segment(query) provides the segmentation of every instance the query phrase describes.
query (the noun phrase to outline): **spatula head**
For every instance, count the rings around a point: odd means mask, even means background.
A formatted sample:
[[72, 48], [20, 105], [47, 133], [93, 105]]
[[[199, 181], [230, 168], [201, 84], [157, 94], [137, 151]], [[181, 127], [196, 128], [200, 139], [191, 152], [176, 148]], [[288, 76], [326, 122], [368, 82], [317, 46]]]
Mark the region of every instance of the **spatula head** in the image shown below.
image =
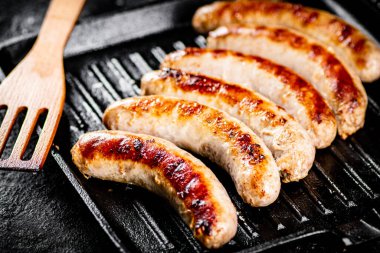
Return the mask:
[[[0, 155], [4, 150], [5, 146], [17, 117], [21, 111], [26, 110], [26, 116], [23, 122], [10, 156], [4, 160], [0, 160], [0, 169], [25, 170], [37, 171], [42, 167], [50, 148], [62, 113], [65, 97], [65, 83], [62, 58], [56, 57], [56, 64], [40, 64], [48, 56], [44, 56], [42, 51], [40, 54], [33, 52], [28, 55], [9, 75], [0, 86], [0, 108], [6, 108], [6, 114], [0, 126]], [[41, 129], [39, 139], [31, 159], [26, 161], [21, 159], [24, 153], [37, 122], [39, 115], [46, 111], [47, 113], [46, 119]], [[52, 62], [51, 57], [48, 61]]]

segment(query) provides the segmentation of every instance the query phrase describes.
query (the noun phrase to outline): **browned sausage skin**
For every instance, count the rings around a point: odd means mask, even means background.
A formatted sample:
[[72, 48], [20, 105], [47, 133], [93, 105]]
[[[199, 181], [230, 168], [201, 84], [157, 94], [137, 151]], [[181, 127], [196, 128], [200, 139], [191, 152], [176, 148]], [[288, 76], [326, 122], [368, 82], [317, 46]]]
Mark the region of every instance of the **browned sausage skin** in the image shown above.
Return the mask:
[[314, 86], [324, 98], [333, 110], [336, 116], [338, 123], [338, 129], [340, 136], [344, 139], [348, 136], [354, 133], [364, 125], [367, 102], [367, 95], [358, 75], [349, 69], [335, 54], [313, 39], [298, 32], [283, 27], [269, 26], [244, 25], [238, 26], [220, 27], [209, 35], [208, 42], [208, 47], [218, 49], [227, 49], [241, 52], [242, 53], [263, 57], [285, 66], [291, 69], [304, 78]]
[[147, 134], [159, 137], [168, 140], [181, 147], [206, 157], [220, 166], [230, 174], [240, 195], [245, 202], [253, 206], [266, 206], [272, 203], [277, 199], [281, 186], [279, 170], [271, 153], [261, 139], [249, 128], [243, 123], [221, 111], [195, 102], [171, 97], [157, 96], [146, 96], [129, 98], [116, 102], [108, 107], [104, 114], [103, 121], [107, 128]]
[[224, 188], [209, 169], [200, 161], [185, 151], [166, 141], [155, 137], [118, 131], [98, 131], [82, 135], [71, 151], [74, 163], [84, 175], [101, 179], [134, 184], [143, 187], [168, 199], [193, 231], [195, 237], [203, 243], [207, 248], [217, 248], [228, 242], [236, 234], [237, 222], [236, 211]]
[[213, 30], [222, 25], [243, 24], [280, 25], [293, 28], [311, 36], [332, 47], [360, 76], [363, 81], [370, 82], [380, 78], [380, 49], [374, 42], [358, 30], [341, 19], [334, 15], [324, 11], [306, 7], [297, 4], [250, 1], [226, 2], [220, 1], [201, 7], [194, 16], [193, 21], [193, 25], [199, 32], [207, 32]]
[[285, 109], [291, 115], [306, 129], [313, 140], [317, 148], [323, 148], [329, 146], [336, 136], [336, 120], [333, 112], [316, 89], [311, 84], [289, 69], [273, 62], [260, 57], [242, 54], [237, 52], [226, 50], [218, 50], [194, 48], [188, 48], [168, 54], [160, 67], [165, 67], [179, 69], [190, 72], [203, 74], [215, 78], [221, 79], [227, 82], [235, 83], [254, 90], [268, 98]]
[[307, 176], [308, 172], [313, 164], [315, 153], [315, 148], [312, 141], [305, 130], [289, 115], [281, 108], [259, 94], [240, 86], [202, 75], [189, 73], [178, 70], [170, 69], [162, 69], [164, 70], [151, 72], [144, 75], [141, 80], [141, 87], [142, 95], [160, 95], [171, 96], [193, 100], [205, 105], [217, 108], [240, 120], [248, 126], [261, 138], [271, 151], [281, 171], [283, 182], [297, 181]]

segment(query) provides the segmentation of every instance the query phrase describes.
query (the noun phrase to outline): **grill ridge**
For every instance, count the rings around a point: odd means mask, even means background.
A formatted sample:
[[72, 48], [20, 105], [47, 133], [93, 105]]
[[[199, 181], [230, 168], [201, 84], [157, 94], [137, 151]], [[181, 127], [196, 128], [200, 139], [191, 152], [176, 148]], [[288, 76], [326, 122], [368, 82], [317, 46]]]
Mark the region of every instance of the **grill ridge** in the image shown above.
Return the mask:
[[194, 39], [196, 40], [194, 40], [197, 45], [201, 48], [205, 48], [207, 44], [207, 41], [205, 37], [201, 35], [198, 36]]
[[329, 149], [333, 152], [332, 153], [344, 166], [343, 170], [355, 183], [364, 193], [372, 199], [376, 198], [376, 195], [371, 188], [355, 171], [350, 164], [347, 163], [342, 154], [333, 144]]
[[127, 83], [132, 86], [135, 85], [135, 80], [132, 79], [121, 64], [116, 58], [112, 58], [111, 61], [116, 68], [122, 76], [122, 77], [126, 79]]
[[323, 178], [325, 182], [329, 184], [333, 189], [334, 193], [336, 193], [337, 194], [339, 198], [347, 207], [356, 206], [355, 202], [349, 199], [343, 192], [330, 178], [324, 171], [321, 165], [316, 160], [314, 163], [315, 166], [313, 168], [317, 169], [317, 170]]
[[[125, 84], [129, 87], [125, 89], [129, 90], [127, 91], [133, 91], [134, 93], [134, 94], [131, 92], [130, 95], [131, 96], [135, 95], [136, 96], [140, 94], [140, 88], [137, 84], [135, 80], [129, 75], [127, 71], [123, 66], [121, 62], [117, 59], [112, 57], [111, 62], [115, 67], [115, 71], [116, 70], [120, 73], [121, 77], [127, 82]], [[131, 86], [132, 88], [132, 89], [130, 88]]]
[[[79, 132], [83, 132], [85, 128], [85, 124], [83, 120], [79, 115], [73, 108], [69, 103], [66, 103], [64, 109], [69, 113], [67, 114], [71, 115], [75, 120], [71, 122], [76, 124], [75, 125], [77, 129], [77, 130], [73, 132], [75, 133]], [[70, 124], [70, 129], [75, 126]], [[78, 135], [74, 136], [77, 138], [80, 136]]]
[[91, 69], [94, 75], [95, 73], [95, 75], [103, 85], [108, 92], [113, 98], [115, 100], [120, 100], [121, 98], [121, 97], [109, 82], [101, 71], [96, 65], [97, 64], [92, 64], [90, 67], [90, 71]]
[[379, 220], [380, 220], [380, 215], [379, 211], [378, 211], [374, 208], [371, 209], [374, 214], [376, 215]]
[[367, 95], [368, 97], [368, 103], [369, 107], [376, 115], [376, 116], [380, 117], [380, 107], [371, 97]]
[[129, 59], [133, 62], [138, 69], [139, 71], [142, 75], [148, 72], [152, 71], [152, 69], [144, 59], [139, 53], [136, 52], [129, 55]]
[[301, 182], [301, 184], [311, 198], [318, 209], [321, 213], [326, 215], [334, 213], [333, 212], [333, 211], [326, 207], [323, 203], [320, 196], [309, 184], [306, 180], [305, 180]]
[[86, 69], [82, 74], [81, 80], [86, 80], [86, 82], [83, 82], [85, 88], [89, 93], [93, 95], [94, 99], [100, 107], [100, 108], [105, 109], [106, 106], [116, 101], [116, 99], [112, 96], [111, 92], [107, 89], [105, 84], [97, 78], [93, 71]]
[[177, 41], [173, 43], [173, 48], [176, 50], [182, 50], [186, 48], [186, 45], [181, 41]]
[[2, 69], [0, 67], [0, 82], [4, 80], [5, 79], [5, 75]]
[[170, 242], [168, 238], [163, 231], [162, 231], [154, 220], [152, 216], [148, 213], [146, 207], [145, 209], [139, 201], [134, 201], [132, 205], [138, 215], [143, 221], [152, 233], [160, 244], [161, 249], [173, 249], [174, 245]]
[[88, 103], [92, 108], [97, 116], [101, 119], [103, 114], [101, 109], [100, 108], [91, 96], [86, 89], [77, 78], [74, 78], [70, 73], [66, 75], [66, 80], [67, 78], [68, 83], [77, 88], [82, 95], [87, 101]]
[[253, 226], [248, 225], [248, 223], [245, 219], [238, 210], [237, 214], [238, 220], [238, 226], [244, 233], [246, 237], [250, 239], [254, 239], [258, 237], [259, 237], [259, 235], [253, 228]]
[[272, 214], [267, 210], [264, 212], [268, 214], [267, 215], [272, 224], [274, 225], [277, 230], [277, 231], [284, 230], [286, 229], [285, 225], [281, 222], [279, 218]]
[[158, 47], [155, 47], [151, 49], [151, 52], [153, 56], [157, 59], [157, 61], [161, 63], [164, 60], [166, 53], [162, 48]]
[[259, 237], [259, 233], [256, 231], [257, 225], [253, 223], [249, 220], [245, 219], [245, 217], [241, 214], [245, 211], [241, 208], [242, 206], [242, 201], [237, 198], [236, 194], [230, 194], [229, 192], [229, 196], [231, 196], [231, 200], [232, 200], [237, 210], [238, 224], [241, 229], [246, 235], [248, 238], [253, 239]]
[[293, 213], [299, 222], [305, 222], [309, 220], [306, 215], [304, 215], [300, 209], [297, 206], [291, 198], [287, 195], [285, 191], [282, 190], [280, 196], [293, 212]]
[[380, 165], [370, 156], [366, 153], [362, 147], [358, 142], [355, 137], [351, 137], [353, 138], [350, 138], [349, 146], [353, 151], [353, 152], [357, 151], [360, 155], [361, 159], [363, 159], [364, 162], [368, 164], [372, 171], [378, 176], [380, 176]]
[[[106, 62], [106, 66], [117, 79], [118, 81], [117, 86], [117, 88], [115, 83], [116, 90], [120, 93], [122, 98], [127, 97], [135, 96], [136, 95], [132, 87], [134, 83], [127, 73], [123, 74], [119, 69], [120, 67], [115, 64], [115, 61], [111, 61], [114, 60], [118, 61], [115, 59], [110, 59], [112, 60]], [[106, 70], [103, 71], [107, 72]]]
[[187, 241], [192, 247], [192, 252], [201, 252], [201, 247], [200, 245], [195, 239], [189, 230], [180, 218], [181, 217], [176, 216], [172, 216], [171, 218], [174, 222], [176, 226], [182, 233], [185, 237]]

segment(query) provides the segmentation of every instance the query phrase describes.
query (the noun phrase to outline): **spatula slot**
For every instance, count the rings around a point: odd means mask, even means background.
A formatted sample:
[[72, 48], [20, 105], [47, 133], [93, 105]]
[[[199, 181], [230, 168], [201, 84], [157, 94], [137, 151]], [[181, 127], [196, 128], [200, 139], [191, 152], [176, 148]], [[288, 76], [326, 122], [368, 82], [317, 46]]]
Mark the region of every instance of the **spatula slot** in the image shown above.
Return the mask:
[[0, 105], [0, 127], [4, 119], [6, 111], [7, 111], [7, 106], [5, 105]]
[[[13, 126], [11, 126], [11, 131], [8, 137], [4, 140], [5, 142], [5, 146], [3, 152], [1, 152], [0, 160], [4, 160], [10, 157], [11, 151], [12, 153], [12, 148], [14, 145], [16, 141], [18, 135], [21, 129], [23, 123], [25, 119], [27, 112], [27, 108], [24, 107], [19, 109], [15, 122]], [[3, 123], [6, 113], [10, 113], [8, 108], [7, 107], [6, 112], [2, 113], [4, 116], [1, 121], [2, 121], [0, 126], [2, 126], [4, 122]]]
[[31, 159], [38, 141], [39, 137], [39, 135], [44, 124], [45, 123], [48, 110], [47, 109], [43, 109], [39, 114], [37, 123], [34, 127], [32, 134], [30, 138], [25, 152], [22, 156], [22, 160], [26, 161]]

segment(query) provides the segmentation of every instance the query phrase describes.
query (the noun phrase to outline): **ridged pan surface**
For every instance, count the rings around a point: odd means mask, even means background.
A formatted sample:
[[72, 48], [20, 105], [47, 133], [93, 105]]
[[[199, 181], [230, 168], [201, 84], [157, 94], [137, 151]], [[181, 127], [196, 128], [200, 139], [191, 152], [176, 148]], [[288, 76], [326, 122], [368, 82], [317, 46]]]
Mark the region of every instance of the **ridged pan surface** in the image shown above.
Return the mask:
[[[211, 1], [195, 1], [188, 0], [157, 3], [122, 13], [101, 17], [80, 24], [75, 31], [66, 51], [65, 61], [67, 88], [67, 96], [64, 113], [52, 155], [110, 238], [121, 252], [205, 252], [204, 248], [195, 240], [186, 225], [169, 205], [159, 197], [142, 189], [133, 186], [84, 178], [72, 163], [69, 151], [80, 135], [89, 131], [102, 129], [101, 116], [106, 107], [115, 100], [140, 94], [139, 79], [144, 73], [156, 69], [166, 53], [189, 46], [205, 46], [205, 37], [194, 32], [190, 25], [192, 15], [197, 7]], [[295, 245], [300, 251], [329, 250], [338, 251], [355, 246], [380, 237], [380, 210], [379, 205], [380, 183], [380, 150], [378, 146], [380, 135], [380, 82], [366, 85], [369, 98], [365, 127], [345, 141], [337, 138], [331, 147], [318, 151], [314, 165], [308, 177], [298, 183], [284, 184], [279, 198], [274, 204], [266, 208], [253, 208], [243, 203], [236, 191], [230, 178], [212, 163], [203, 159], [225, 186], [238, 211], [238, 232], [234, 239], [222, 248], [219, 252], [234, 252], [242, 250], [266, 251], [276, 249], [285, 249]], [[21, 45], [9, 45], [4, 50], [15, 63], [21, 56], [25, 46]], [[337, 2], [307, 1], [309, 5], [321, 8], [335, 8]]]

